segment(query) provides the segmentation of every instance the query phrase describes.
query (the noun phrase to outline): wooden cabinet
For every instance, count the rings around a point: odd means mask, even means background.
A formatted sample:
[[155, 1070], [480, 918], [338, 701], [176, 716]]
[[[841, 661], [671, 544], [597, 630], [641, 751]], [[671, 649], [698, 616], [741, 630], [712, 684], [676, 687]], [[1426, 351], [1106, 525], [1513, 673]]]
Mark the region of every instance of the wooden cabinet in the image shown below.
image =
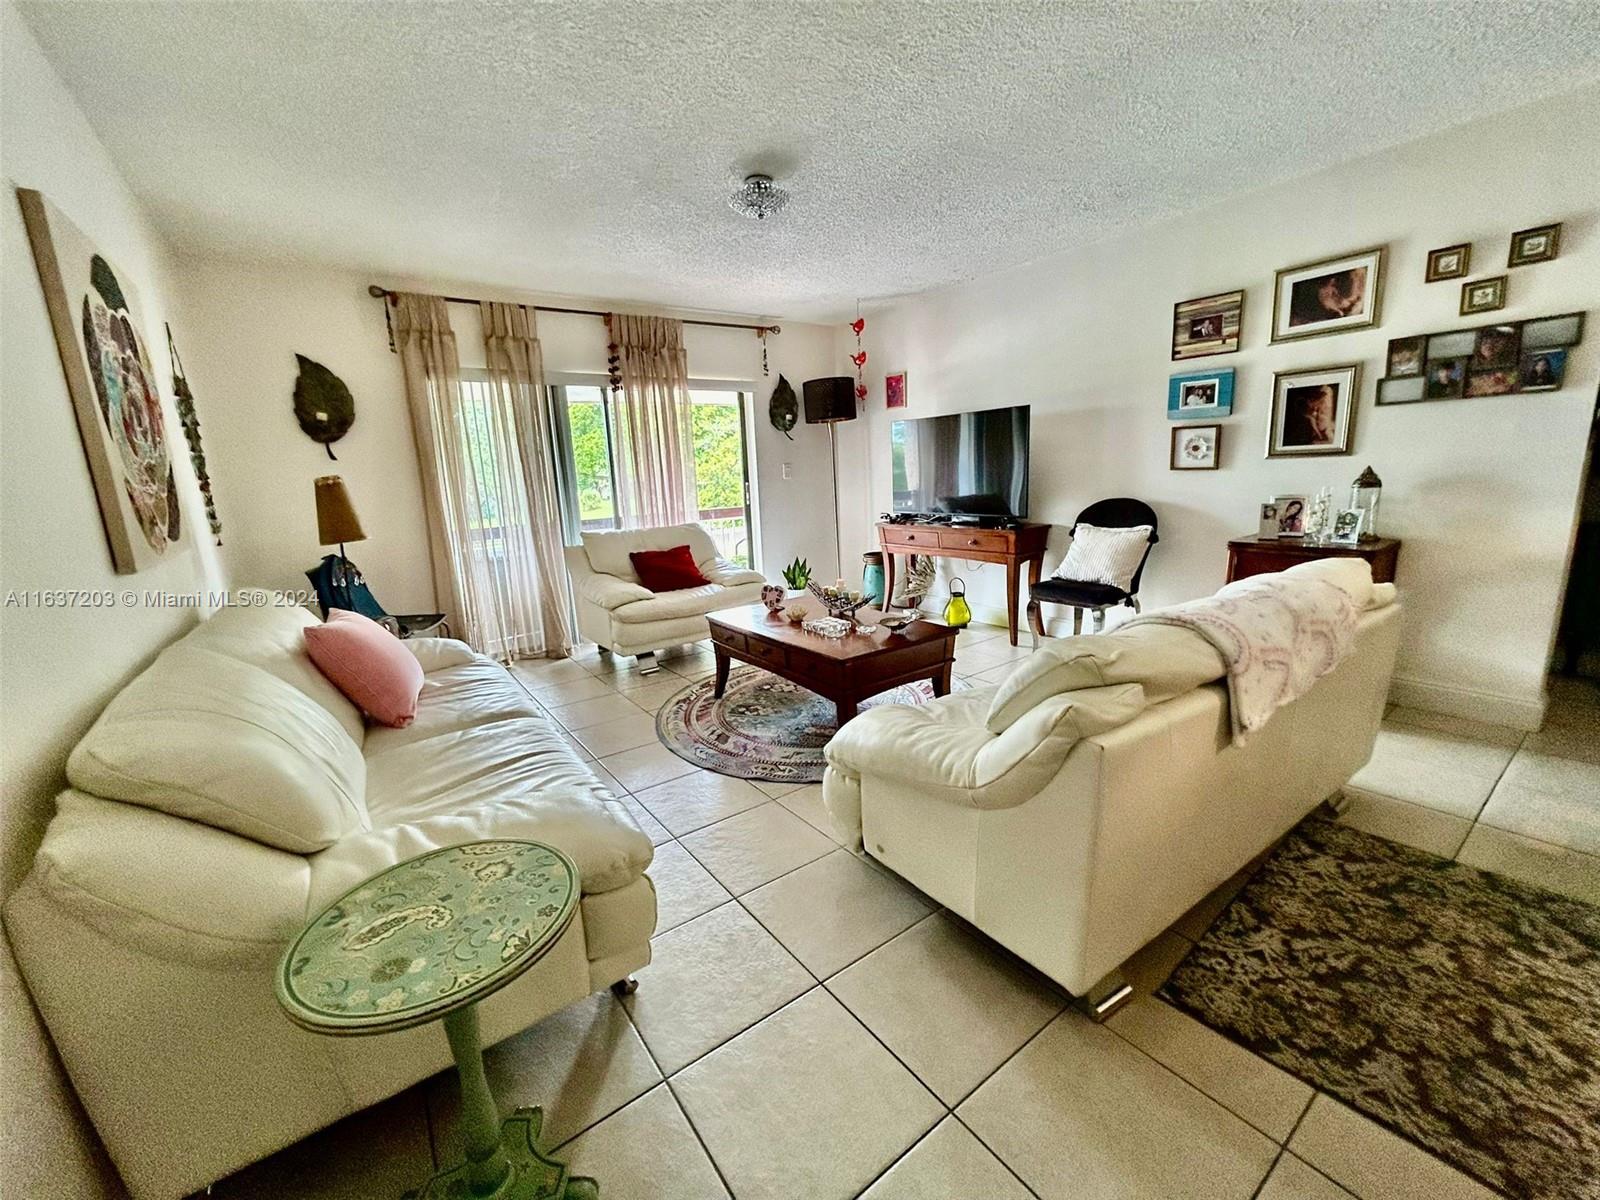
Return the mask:
[[1359, 557], [1371, 562], [1374, 582], [1394, 582], [1401, 540], [1392, 538], [1379, 538], [1354, 545], [1312, 545], [1295, 538], [1265, 538], [1252, 535], [1231, 540], [1228, 544], [1227, 582], [1258, 574], [1280, 571], [1301, 562], [1327, 557]]
[[878, 525], [880, 543], [885, 562], [886, 603], [892, 600], [895, 581], [895, 555], [940, 557], [979, 562], [999, 563], [1005, 567], [1010, 644], [1016, 645], [1021, 570], [1026, 565], [1030, 587], [1039, 580], [1050, 524], [1023, 522], [1011, 528], [987, 529], [974, 527], [898, 524], [884, 522]]

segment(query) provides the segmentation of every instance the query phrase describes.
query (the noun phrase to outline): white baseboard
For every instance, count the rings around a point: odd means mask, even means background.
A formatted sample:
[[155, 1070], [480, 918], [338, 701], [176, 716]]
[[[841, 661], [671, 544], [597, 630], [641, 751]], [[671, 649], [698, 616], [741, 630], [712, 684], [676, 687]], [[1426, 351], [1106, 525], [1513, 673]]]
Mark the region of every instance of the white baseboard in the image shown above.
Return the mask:
[[1543, 722], [1546, 706], [1545, 697], [1511, 696], [1396, 676], [1391, 680], [1390, 699], [1400, 705], [1531, 731], [1539, 729]]

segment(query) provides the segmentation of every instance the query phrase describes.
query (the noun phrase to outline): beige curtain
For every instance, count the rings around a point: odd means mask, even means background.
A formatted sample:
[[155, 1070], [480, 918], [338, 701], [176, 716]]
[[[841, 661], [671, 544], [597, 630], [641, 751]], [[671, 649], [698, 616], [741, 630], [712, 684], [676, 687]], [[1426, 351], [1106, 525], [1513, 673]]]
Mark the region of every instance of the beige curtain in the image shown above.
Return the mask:
[[617, 512], [624, 529], [694, 522], [698, 514], [693, 453], [692, 413], [681, 320], [613, 313], [607, 318], [620, 361], [621, 393], [613, 398], [612, 409], [617, 460]]
[[504, 577], [497, 576], [496, 600], [505, 642], [523, 655], [540, 654], [563, 658], [570, 652], [573, 640], [557, 488], [551, 454], [554, 442], [549, 411], [544, 394], [544, 371], [533, 311], [520, 305], [486, 302], [481, 304], [489, 394], [479, 413], [484, 436], [477, 439], [489, 450], [474, 461], [483, 461], [485, 478], [478, 479], [481, 494], [488, 485], [500, 499]]
[[565, 655], [572, 645], [560, 561], [560, 542], [548, 461], [548, 423], [541, 404], [542, 366], [529, 314], [484, 311], [488, 378], [463, 380], [445, 301], [436, 296], [398, 295], [392, 324], [404, 371], [427, 513], [436, 589], [461, 637], [479, 651], [504, 660], [541, 655]]

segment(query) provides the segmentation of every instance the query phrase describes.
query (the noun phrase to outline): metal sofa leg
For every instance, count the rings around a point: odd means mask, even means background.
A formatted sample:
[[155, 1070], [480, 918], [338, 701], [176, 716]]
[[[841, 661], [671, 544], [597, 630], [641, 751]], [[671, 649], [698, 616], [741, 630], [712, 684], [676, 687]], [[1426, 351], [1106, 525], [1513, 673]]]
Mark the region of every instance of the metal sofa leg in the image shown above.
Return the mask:
[[1100, 1024], [1108, 1019], [1133, 998], [1133, 989], [1120, 971], [1114, 971], [1092, 987], [1087, 993], [1076, 999], [1076, 1006], [1093, 1021]]
[[1342, 789], [1323, 799], [1322, 805], [1325, 815], [1334, 818], [1342, 816], [1350, 806], [1350, 797]]
[[612, 992], [619, 998], [634, 994], [639, 986], [636, 977], [629, 976], [614, 982], [610, 986]]
[[649, 675], [661, 670], [655, 651], [647, 651], [636, 656], [636, 661], [639, 667], [641, 675]]

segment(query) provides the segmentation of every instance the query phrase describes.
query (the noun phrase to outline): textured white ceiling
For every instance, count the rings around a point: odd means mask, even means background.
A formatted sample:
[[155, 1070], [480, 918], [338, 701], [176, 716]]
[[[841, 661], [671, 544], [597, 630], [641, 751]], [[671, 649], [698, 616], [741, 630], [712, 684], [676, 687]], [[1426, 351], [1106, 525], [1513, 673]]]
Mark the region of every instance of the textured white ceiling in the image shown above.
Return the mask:
[[[1104, 238], [1115, 228], [1187, 210], [1600, 78], [1600, 3], [1259, 2], [661, 3], [156, 2], [25, 4], [28, 22], [165, 232], [194, 251], [313, 259], [370, 271], [802, 319], [838, 318], [856, 302], [918, 291]], [[781, 217], [758, 226], [725, 205], [734, 178], [755, 168], [775, 174], [794, 197]]]

